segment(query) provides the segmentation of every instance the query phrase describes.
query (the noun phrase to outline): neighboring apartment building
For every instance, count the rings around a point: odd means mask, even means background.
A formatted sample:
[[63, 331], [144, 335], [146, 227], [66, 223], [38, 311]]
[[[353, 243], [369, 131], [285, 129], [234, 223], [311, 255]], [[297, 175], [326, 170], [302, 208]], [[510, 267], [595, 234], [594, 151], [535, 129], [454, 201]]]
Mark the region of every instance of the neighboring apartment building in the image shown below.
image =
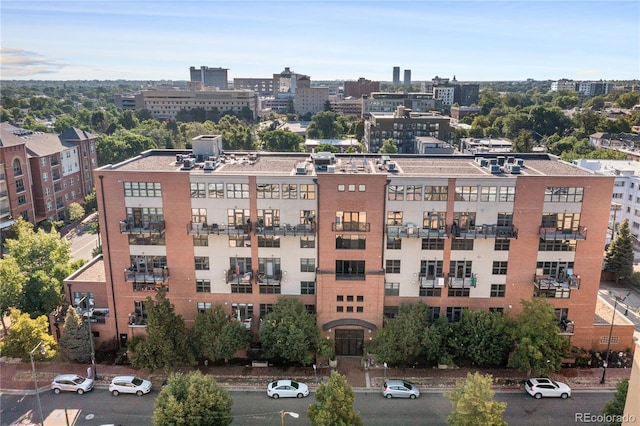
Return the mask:
[[233, 78], [233, 90], [250, 90], [258, 93], [258, 96], [270, 96], [275, 93], [274, 88], [274, 78]]
[[433, 98], [442, 101], [442, 106], [449, 106], [453, 105], [454, 101], [454, 96], [455, 88], [452, 86], [434, 86], [432, 90], [433, 90]]
[[413, 154], [419, 153], [416, 143], [416, 138], [431, 136], [449, 144], [453, 144], [453, 130], [450, 125], [450, 118], [432, 113], [415, 113], [399, 105], [393, 114], [383, 113], [371, 113], [369, 119], [365, 123], [363, 143], [369, 153], [377, 153], [386, 139], [392, 139], [398, 150], [398, 153]]
[[[520, 301], [540, 297], [554, 305], [563, 334], [575, 345], [589, 348], [602, 337], [594, 335], [594, 316], [613, 178], [594, 174], [544, 154], [524, 154], [519, 158], [459, 156], [395, 156], [276, 153], [225, 153], [223, 162], [212, 147], [199, 146], [197, 156], [206, 159], [200, 164], [190, 151], [153, 150], [119, 164], [95, 170], [107, 292], [103, 308], [110, 312], [104, 323], [93, 327], [104, 341], [116, 337], [123, 345], [133, 336], [145, 335], [146, 298], [163, 285], [174, 308], [190, 328], [198, 312], [221, 305], [227, 314], [242, 321], [257, 336], [260, 321], [281, 296], [299, 299], [310, 312], [315, 312], [324, 337], [334, 337], [338, 355], [362, 355], [364, 346], [383, 325], [384, 317], [396, 317], [401, 303], [428, 303], [432, 319], [442, 316], [457, 322], [465, 308], [499, 311], [514, 315], [522, 311]], [[96, 275], [67, 282], [71, 294], [89, 292]]]
[[356, 81], [344, 81], [344, 98], [351, 97], [356, 99], [360, 99], [364, 95], [369, 95], [373, 92], [380, 92], [380, 83], [377, 81], [372, 81], [361, 77]]
[[464, 106], [460, 106], [452, 106], [450, 111], [450, 115], [452, 119], [457, 121], [467, 116], [472, 115], [480, 115], [480, 108], [476, 107]]
[[436, 110], [442, 110], [442, 102], [433, 98], [433, 93], [395, 93], [377, 92], [367, 96], [363, 96], [362, 101], [362, 118], [368, 118], [370, 113], [394, 113], [400, 105], [415, 112], [428, 112]]
[[329, 87], [301, 87], [299, 86], [296, 91], [294, 102], [294, 108], [297, 113], [302, 115], [310, 113], [314, 114], [325, 110], [326, 103], [329, 101]]
[[182, 110], [188, 110], [196, 108], [202, 108], [207, 111], [213, 110], [215, 107], [221, 113], [229, 110], [239, 114], [245, 108], [249, 108], [254, 120], [258, 115], [258, 98], [256, 92], [243, 90], [182, 90], [173, 89], [169, 90], [144, 90], [136, 93], [136, 109], [147, 109], [154, 119], [173, 119]]
[[461, 106], [470, 106], [479, 104], [479, 84], [473, 83], [456, 83], [454, 77], [454, 102]]
[[345, 98], [347, 99], [335, 100], [330, 100], [331, 110], [338, 114], [343, 116], [350, 115], [360, 116], [362, 112], [362, 98]]
[[228, 77], [227, 73], [228, 69], [224, 68], [211, 68], [206, 66], [202, 66], [198, 69], [192, 66], [189, 70], [190, 72], [190, 82], [202, 82], [205, 87], [216, 87], [222, 90], [228, 90]]
[[76, 202], [82, 204], [85, 196], [92, 192], [94, 185], [92, 172], [97, 166], [97, 155], [95, 147], [96, 136], [75, 128], [71, 128], [59, 135], [31, 131], [15, 127], [5, 122], [0, 124], [0, 163], [4, 172], [0, 174], [0, 228], [10, 225], [14, 219], [21, 217], [34, 224], [47, 220], [67, 220], [69, 203]]

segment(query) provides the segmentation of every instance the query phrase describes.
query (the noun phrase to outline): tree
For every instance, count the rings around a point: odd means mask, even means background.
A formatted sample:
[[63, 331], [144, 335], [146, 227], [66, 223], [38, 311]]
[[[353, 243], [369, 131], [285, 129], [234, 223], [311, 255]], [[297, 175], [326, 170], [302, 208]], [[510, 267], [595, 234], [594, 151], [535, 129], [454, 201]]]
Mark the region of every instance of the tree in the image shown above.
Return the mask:
[[397, 153], [398, 151], [397, 147], [394, 143], [392, 139], [386, 139], [383, 143], [381, 147], [378, 152], [381, 153]]
[[315, 321], [315, 316], [308, 313], [304, 305], [298, 299], [281, 297], [274, 306], [272, 311], [266, 314], [261, 325], [260, 334], [264, 354], [267, 358], [277, 360], [286, 363], [309, 365], [313, 362], [313, 354], [317, 351], [320, 335], [320, 331]]
[[50, 359], [55, 357], [56, 353], [55, 349], [56, 345], [55, 339], [49, 333], [49, 322], [47, 316], [42, 315], [32, 320], [28, 313], [23, 313], [17, 309], [11, 309], [10, 314], [11, 321], [10, 332], [0, 343], [0, 356], [16, 357], [25, 360], [30, 359], [29, 354], [42, 340], [45, 351], [43, 355], [39, 350], [34, 353], [34, 359]]
[[246, 329], [243, 324], [235, 319], [228, 319], [221, 305], [217, 305], [213, 308], [197, 315], [192, 329], [193, 343], [196, 350], [196, 354], [212, 361], [224, 360], [226, 364], [231, 359], [236, 351], [247, 348], [251, 340], [251, 335]]
[[90, 334], [88, 325], [73, 307], [68, 307], [66, 316], [61, 335], [58, 343], [60, 352], [68, 359], [82, 363], [91, 361], [91, 345], [89, 339], [94, 337]]
[[151, 370], [159, 368], [168, 368], [180, 364], [188, 364], [192, 362], [192, 355], [188, 348], [188, 337], [183, 317], [175, 313], [175, 308], [166, 297], [166, 290], [162, 288], [156, 294], [155, 301], [148, 297], [146, 303], [147, 318], [146, 323], [147, 339], [140, 343], [131, 357], [131, 365], [147, 368]]
[[[629, 378], [625, 378], [617, 384], [616, 391], [613, 400], [607, 401], [604, 407], [603, 411], [603, 415], [608, 416], [620, 416], [619, 418], [621, 419], [624, 413], [628, 390], [629, 384]], [[609, 424], [611, 426], [620, 426], [622, 422], [618, 421], [614, 421]]]
[[83, 218], [85, 214], [85, 210], [84, 209], [79, 203], [73, 202], [69, 204], [69, 219], [72, 221]]
[[470, 361], [473, 365], [484, 366], [504, 366], [507, 361], [513, 342], [508, 331], [511, 327], [509, 318], [501, 313], [482, 310], [471, 311], [466, 309], [462, 315], [461, 320], [451, 325], [451, 332], [447, 343], [454, 351], [454, 356]]
[[333, 145], [328, 143], [321, 143], [315, 148], [315, 152], [326, 152], [337, 153], [338, 149]]
[[85, 196], [84, 201], [84, 205], [86, 210], [90, 212], [93, 212], [97, 210], [97, 198], [95, 188], [94, 188], [91, 193]]
[[4, 320], [5, 316], [9, 314], [11, 308], [15, 308], [19, 306], [23, 290], [27, 280], [27, 276], [22, 272], [15, 258], [10, 257], [0, 258], [0, 312], [3, 330], [5, 335], [8, 333], [7, 327]]
[[635, 105], [640, 104], [640, 94], [637, 92], [632, 92], [628, 93], [625, 93], [619, 96], [616, 101], [616, 105], [621, 108], [629, 109], [634, 107]]
[[345, 377], [336, 372], [332, 372], [327, 384], [321, 384], [317, 390], [315, 396], [317, 403], [309, 405], [307, 413], [313, 426], [359, 426], [363, 424], [360, 414], [354, 410], [353, 405], [355, 399], [355, 395], [351, 387], [347, 382]]
[[626, 218], [617, 226], [617, 233], [615, 238], [608, 247], [605, 257], [605, 263], [604, 270], [607, 272], [612, 272], [616, 274], [616, 280], [622, 279], [626, 280], [630, 279], [633, 273], [634, 257], [633, 244], [630, 233], [628, 219]]
[[482, 375], [477, 372], [473, 373], [468, 373], [466, 379], [458, 384], [454, 390], [444, 395], [451, 401], [453, 407], [453, 411], [447, 418], [448, 425], [459, 426], [502, 426], [508, 424], [502, 419], [502, 414], [506, 407], [506, 402], [499, 402], [494, 400], [494, 392], [491, 387], [494, 378], [490, 375]]
[[167, 385], [163, 387], [154, 404], [153, 425], [166, 426], [184, 425], [193, 426], [225, 426], [231, 424], [233, 420], [232, 411], [233, 401], [228, 391], [221, 387], [211, 376], [205, 375], [196, 370], [187, 374], [177, 373], [170, 376]]
[[520, 130], [519, 134], [514, 140], [512, 151], [522, 153], [531, 152], [533, 148], [534, 142], [529, 131], [525, 130]]
[[331, 111], [325, 111], [314, 114], [312, 117], [311, 121], [307, 129], [307, 134], [309, 138], [316, 139], [334, 139], [340, 137], [344, 131], [343, 127], [338, 122], [338, 115]]
[[303, 137], [288, 130], [273, 130], [271, 131], [266, 131], [262, 136], [262, 140], [264, 144], [264, 148], [268, 151], [277, 152], [300, 152], [302, 144], [304, 141]]
[[535, 298], [530, 301], [522, 300], [523, 310], [517, 317], [513, 333], [515, 343], [515, 347], [509, 360], [508, 366], [527, 372], [527, 377], [530, 377], [532, 369], [542, 375], [547, 375], [560, 369], [563, 358], [570, 348], [570, 341], [559, 334], [558, 319], [555, 312], [554, 306], [539, 298]]

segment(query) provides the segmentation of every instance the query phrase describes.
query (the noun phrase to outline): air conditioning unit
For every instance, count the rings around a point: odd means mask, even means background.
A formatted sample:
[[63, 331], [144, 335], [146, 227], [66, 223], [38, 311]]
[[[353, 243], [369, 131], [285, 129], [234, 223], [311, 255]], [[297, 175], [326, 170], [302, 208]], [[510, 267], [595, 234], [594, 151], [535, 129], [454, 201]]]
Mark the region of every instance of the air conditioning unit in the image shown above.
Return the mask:
[[195, 165], [195, 158], [191, 158], [187, 157], [189, 158], [183, 158], [182, 163], [182, 169], [184, 170], [188, 170], [192, 169]]
[[296, 175], [306, 175], [307, 171], [305, 163], [301, 163], [296, 166]]
[[203, 169], [206, 170], [214, 170], [215, 168], [215, 162], [210, 160], [208, 160], [204, 162], [204, 166]]
[[386, 163], [386, 167], [388, 171], [393, 172], [397, 171], [397, 167], [395, 163], [390, 161]]
[[489, 169], [491, 174], [499, 174], [501, 173], [501, 169], [500, 165], [496, 164], [491, 164]]

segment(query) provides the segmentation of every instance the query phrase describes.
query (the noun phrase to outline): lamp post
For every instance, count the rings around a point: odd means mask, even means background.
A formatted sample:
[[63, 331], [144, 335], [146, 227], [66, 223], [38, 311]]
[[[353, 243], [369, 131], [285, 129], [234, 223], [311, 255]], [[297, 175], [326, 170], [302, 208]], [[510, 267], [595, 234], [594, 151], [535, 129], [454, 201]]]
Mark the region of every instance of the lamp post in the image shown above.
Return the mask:
[[601, 379], [599, 384], [605, 384], [606, 368], [607, 370], [610, 351], [611, 341], [613, 328], [618, 301], [624, 302], [630, 293], [628, 293], [624, 298], [620, 298], [618, 295], [614, 295], [615, 300], [614, 303], [614, 308], [610, 327], [607, 345], [607, 351], [604, 363], [603, 364], [603, 371]]
[[612, 203], [611, 208], [613, 212], [613, 219], [611, 231], [611, 236], [610, 243], [612, 243], [614, 239], [615, 235], [616, 225], [616, 220], [617, 212], [621, 210], [622, 206], [621, 205], [616, 203]]
[[34, 354], [36, 350], [40, 349], [42, 355], [46, 354], [46, 349], [42, 340], [29, 352], [31, 364], [35, 390], [39, 412], [40, 418], [40, 425], [43, 426], [44, 424], [44, 420], [38, 386], [34, 360]]
[[[93, 375], [93, 381], [98, 380], [98, 377], [96, 365], [95, 351], [94, 342], [91, 323], [91, 309], [93, 306], [93, 304], [89, 304], [89, 308], [85, 310], [83, 308], [82, 318], [87, 317], [89, 337]], [[85, 296], [77, 303], [80, 304], [85, 300], [87, 300], [87, 296]]]
[[299, 418], [299, 414], [295, 412], [290, 412], [282, 410], [279, 412], [281, 416], [282, 426], [285, 426], [285, 415], [287, 415], [287, 414], [294, 418]]

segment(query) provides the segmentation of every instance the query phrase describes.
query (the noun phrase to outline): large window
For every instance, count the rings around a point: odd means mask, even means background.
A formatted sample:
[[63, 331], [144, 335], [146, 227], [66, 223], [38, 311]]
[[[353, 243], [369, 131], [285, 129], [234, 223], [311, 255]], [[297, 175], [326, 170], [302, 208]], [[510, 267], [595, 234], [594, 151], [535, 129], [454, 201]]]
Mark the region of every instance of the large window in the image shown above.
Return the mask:
[[249, 199], [249, 184], [242, 184], [236, 183], [238, 184], [226, 183], [227, 193], [227, 198], [232, 199]]
[[424, 201], [447, 201], [448, 197], [448, 186], [424, 186]]
[[459, 307], [447, 307], [446, 311], [447, 319], [451, 322], [455, 322], [460, 321], [462, 316], [463, 310], [465, 308]]
[[580, 221], [580, 213], [544, 213], [542, 217], [542, 227], [547, 228], [554, 228], [572, 231], [575, 232], [578, 230]]
[[424, 250], [443, 250], [444, 248], [444, 239], [436, 238], [423, 238], [422, 240], [421, 249]]
[[362, 235], [338, 234], [336, 237], [336, 249], [343, 249], [348, 250], [353, 249], [362, 250], [366, 249], [366, 236]]
[[478, 186], [455, 186], [455, 201], [478, 201]]
[[224, 198], [224, 184], [222, 183], [209, 183], [208, 187], [209, 193], [209, 197], [212, 198]]
[[387, 214], [387, 225], [395, 226], [402, 225], [403, 223], [403, 212], [401, 211], [388, 211]]
[[497, 199], [497, 187], [493, 186], [482, 186], [481, 188], [480, 201], [483, 202], [495, 202]]
[[211, 285], [210, 280], [201, 279], [197, 279], [199, 280], [196, 280], [196, 292], [209, 293], [211, 292]]
[[582, 202], [583, 198], [583, 187], [547, 187], [545, 190], [544, 202]]
[[436, 230], [445, 229], [446, 225], [446, 212], [425, 211], [423, 214], [423, 228], [432, 230]]
[[336, 211], [335, 228], [336, 231], [367, 231], [367, 221], [366, 212], [350, 211]]
[[279, 248], [280, 246], [280, 237], [278, 236], [263, 236], [259, 235], [258, 238], [258, 247], [273, 248]]
[[206, 223], [207, 221], [207, 210], [204, 208], [192, 208], [191, 211], [191, 221], [194, 223]]
[[515, 199], [515, 187], [500, 187], [499, 190], [499, 196], [498, 201], [503, 202], [513, 202]]
[[406, 190], [406, 200], [409, 201], [421, 201], [422, 199], [422, 186], [418, 185], [407, 185]]
[[313, 236], [302, 236], [304, 237], [300, 237], [300, 248], [315, 248], [315, 237]]
[[[241, 229], [247, 225], [250, 225], [250, 213], [249, 209], [228, 209], [228, 222], [229, 226], [237, 229]], [[246, 234], [249, 230], [248, 228]]]
[[365, 280], [365, 261], [361, 260], [336, 260], [336, 280]]
[[208, 235], [195, 235], [194, 234], [193, 239], [194, 246], [208, 246]]
[[285, 199], [296, 199], [298, 198], [297, 193], [297, 184], [282, 184], [282, 198]]
[[209, 257], [205, 257], [197, 256], [195, 258], [195, 270], [208, 270], [210, 269], [209, 264]]
[[399, 290], [400, 284], [397, 282], [385, 282], [385, 296], [399, 296]]
[[262, 199], [280, 199], [280, 184], [257, 184], [257, 198]]
[[403, 201], [404, 199], [404, 186], [402, 185], [389, 185], [388, 188], [388, 200], [395, 201]]
[[314, 295], [315, 293], [315, 281], [301, 281], [300, 286], [300, 293], [303, 295]]
[[392, 250], [400, 250], [402, 247], [402, 239], [397, 237], [387, 237], [387, 249]]
[[232, 247], [250, 247], [251, 245], [251, 239], [250, 235], [246, 234], [242, 235], [229, 235], [229, 246]]
[[507, 273], [508, 262], [506, 261], [493, 261], [492, 272], [493, 275], [506, 275]]
[[279, 217], [280, 209], [257, 209], [257, 216], [258, 222], [257, 226], [262, 227], [269, 229], [273, 227], [277, 227], [280, 226], [280, 215]]
[[190, 192], [191, 198], [205, 198], [206, 196], [206, 184], [204, 183], [190, 183]]
[[130, 197], [161, 197], [162, 195], [161, 184], [152, 182], [124, 182], [124, 192], [125, 196]]
[[506, 284], [491, 284], [490, 295], [490, 297], [497, 297], [501, 298], [505, 297], [506, 288]]
[[300, 261], [300, 272], [315, 272], [315, 259], [313, 258], [301, 258]]
[[314, 200], [316, 197], [316, 189], [314, 184], [301, 184], [300, 187], [300, 198], [303, 199]]
[[400, 273], [401, 271], [401, 260], [397, 259], [387, 259], [386, 262], [386, 273]]

